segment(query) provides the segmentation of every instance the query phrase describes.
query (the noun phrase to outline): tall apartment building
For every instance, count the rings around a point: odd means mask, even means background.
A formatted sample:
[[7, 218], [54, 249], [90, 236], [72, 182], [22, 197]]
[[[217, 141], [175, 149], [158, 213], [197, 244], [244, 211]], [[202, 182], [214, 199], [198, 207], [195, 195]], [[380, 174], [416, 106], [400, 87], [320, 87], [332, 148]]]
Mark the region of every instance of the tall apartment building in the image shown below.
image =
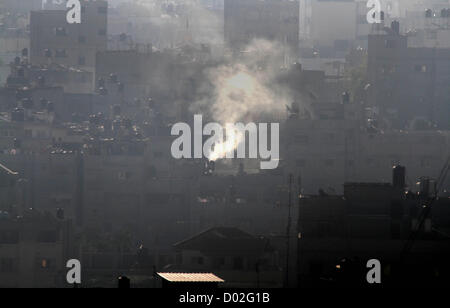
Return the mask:
[[299, 38], [299, 2], [295, 0], [225, 0], [224, 13], [225, 42], [233, 49], [242, 49], [254, 39], [261, 38], [273, 41], [277, 41], [285, 45], [290, 47], [295, 54], [298, 50]]
[[81, 18], [81, 24], [68, 24], [66, 18], [66, 11], [62, 10], [54, 10], [32, 11], [30, 18], [30, 27], [31, 31], [30, 40], [30, 60], [33, 65], [59, 64], [71, 67], [75, 67], [90, 71], [94, 71], [95, 67], [96, 52], [106, 50], [107, 46], [107, 19], [108, 5], [106, 1], [82, 1]]
[[408, 47], [408, 38], [400, 34], [398, 24], [393, 23], [392, 29], [375, 34], [369, 35], [368, 62], [368, 81], [372, 87], [369, 91], [368, 100], [370, 104], [379, 108], [382, 115], [389, 119], [393, 127], [401, 128], [413, 125], [415, 120], [422, 119], [432, 122], [442, 129], [450, 129], [450, 106], [448, 100], [450, 93], [448, 86], [450, 82], [450, 48], [414, 48]]

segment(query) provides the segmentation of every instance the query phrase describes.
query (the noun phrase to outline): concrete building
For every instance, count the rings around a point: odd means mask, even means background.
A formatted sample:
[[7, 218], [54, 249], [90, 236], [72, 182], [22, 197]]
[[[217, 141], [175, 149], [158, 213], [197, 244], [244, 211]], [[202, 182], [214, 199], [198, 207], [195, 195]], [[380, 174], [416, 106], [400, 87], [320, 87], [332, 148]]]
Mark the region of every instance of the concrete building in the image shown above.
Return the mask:
[[60, 64], [52, 64], [43, 66], [33, 66], [28, 64], [26, 60], [20, 63], [17, 57], [14, 63], [10, 64], [10, 74], [7, 80], [7, 86], [11, 87], [15, 85], [29, 85], [42, 87], [46, 86], [61, 87], [65, 93], [78, 94], [89, 94], [94, 92], [94, 73], [80, 69], [65, 66]]
[[0, 286], [10, 288], [34, 288], [65, 287], [65, 266], [67, 261], [73, 258], [73, 233], [70, 221], [64, 219], [62, 212], [59, 213], [59, 218], [33, 210], [27, 210], [22, 218], [16, 218], [0, 217], [0, 244], [2, 249], [0, 251], [0, 269], [1, 275]]
[[29, 47], [29, 37], [24, 29], [7, 29], [1, 30], [0, 26], [0, 86], [4, 85], [8, 76], [10, 70], [9, 68], [9, 64], [14, 61], [15, 57], [21, 56], [23, 51], [26, 49], [28, 53]]
[[136, 103], [149, 106], [158, 113], [169, 122], [177, 119], [189, 117], [189, 106], [197, 99], [196, 92], [206, 80], [205, 72], [208, 68], [215, 67], [217, 63], [210, 60], [210, 54], [206, 48], [194, 48], [186, 45], [186, 52], [184, 48], [162, 52], [154, 52], [149, 48], [102, 52], [97, 54], [96, 77], [96, 88], [98, 92], [103, 92], [108, 98], [110, 105], [127, 103], [129, 105]]
[[415, 120], [431, 121], [431, 125], [435, 125], [440, 129], [449, 129], [450, 107], [448, 103], [450, 76], [450, 49], [432, 48], [408, 48], [408, 38], [398, 32], [398, 24], [394, 23], [392, 28], [383, 33], [369, 35], [368, 64], [368, 81], [371, 86], [369, 94], [369, 101], [370, 105], [378, 107], [381, 115], [390, 121], [391, 127], [400, 128], [411, 127]]
[[381, 262], [381, 279], [384, 286], [428, 286], [446, 284], [445, 278], [450, 269], [447, 260], [450, 252], [448, 248], [449, 238], [446, 232], [450, 215], [448, 208], [449, 201], [445, 197], [434, 202], [431, 215], [425, 220], [424, 229], [416, 240], [412, 249], [403, 255], [403, 249], [407, 240], [417, 225], [419, 215], [423, 209], [423, 204], [430, 201], [422, 191], [405, 193], [403, 187], [405, 180], [404, 173], [399, 185], [394, 178], [394, 183], [346, 183], [343, 195], [333, 196], [325, 195], [303, 196], [299, 199], [298, 244], [299, 285], [306, 287], [317, 286], [352, 286], [367, 287], [366, 275], [367, 271], [366, 262], [374, 258]]
[[384, 24], [390, 24], [391, 21], [398, 20], [399, 15], [396, 3], [396, 0], [385, 0], [380, 2], [383, 15], [383, 19], [381, 24], [370, 24], [367, 19], [367, 15], [371, 9], [367, 7], [367, 0], [300, 0], [300, 36], [301, 48], [300, 53], [302, 65], [307, 69], [314, 70], [324, 70], [328, 76], [329, 74], [328, 65], [344, 65], [346, 55], [353, 49], [366, 49], [368, 44], [368, 35], [378, 28], [382, 28]]
[[212, 271], [225, 280], [223, 286], [228, 287], [261, 287], [266, 288], [282, 286], [282, 282], [283, 276], [278, 263], [280, 262], [274, 249], [271, 247], [269, 239], [254, 236], [236, 228], [216, 227], [207, 230], [190, 238], [186, 239], [175, 244], [176, 254], [176, 264], [169, 270], [173, 271], [176, 270], [201, 272]]
[[235, 0], [225, 0], [224, 12], [225, 42], [231, 48], [235, 50], [245, 50], [246, 46], [254, 39], [265, 39], [271, 41], [276, 41], [288, 48], [286, 55], [291, 51], [293, 62], [297, 59], [298, 55], [299, 39], [299, 2], [292, 0], [267, 0], [263, 1], [257, 0], [247, 0], [243, 1]]
[[339, 1], [305, 0], [300, 0], [300, 40], [310, 42], [315, 46], [320, 47], [332, 47], [339, 41], [349, 43], [355, 39], [356, 29], [356, 15], [357, 9], [356, 1], [350, 0]]
[[[342, 193], [342, 183], [349, 182], [388, 181], [390, 177], [390, 168], [394, 165], [399, 163], [405, 165], [408, 170], [408, 184], [412, 187], [418, 178], [422, 176], [436, 177], [450, 153], [450, 136], [448, 131], [432, 131], [412, 130], [404, 131], [396, 130], [372, 131], [360, 128], [366, 125], [355, 118], [345, 118], [288, 120], [285, 127], [286, 133], [283, 143], [285, 147], [282, 151], [284, 168], [302, 177], [302, 188], [305, 193], [315, 193], [319, 188], [331, 194]], [[348, 114], [355, 113], [352, 108], [343, 106], [343, 112]]]
[[17, 189], [17, 183], [19, 176], [18, 172], [12, 170], [0, 163], [0, 213], [4, 212], [9, 213], [18, 202], [20, 198]]
[[108, 9], [106, 1], [82, 1], [82, 19], [81, 24], [68, 24], [66, 20], [66, 11], [55, 10], [33, 11], [30, 17], [30, 61], [32, 65], [38, 65], [59, 64], [68, 67], [75, 67], [87, 70], [93, 72], [95, 68], [96, 52], [107, 50], [107, 13]]

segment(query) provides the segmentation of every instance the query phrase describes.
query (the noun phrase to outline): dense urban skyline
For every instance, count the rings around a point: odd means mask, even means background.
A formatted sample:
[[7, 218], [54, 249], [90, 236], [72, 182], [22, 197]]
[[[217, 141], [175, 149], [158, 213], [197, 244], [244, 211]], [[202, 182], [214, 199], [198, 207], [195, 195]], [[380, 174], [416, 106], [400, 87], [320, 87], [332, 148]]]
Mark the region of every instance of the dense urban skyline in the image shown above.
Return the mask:
[[[295, 288], [320, 287], [448, 287], [450, 240], [450, 1], [354, 0], [343, 1], [299, 0], [124, 0], [108, 1], [0, 0], [0, 288], [134, 287], [139, 288]], [[213, 303], [213, 297], [196, 295], [191, 300]], [[271, 296], [261, 293], [256, 299], [262, 303]], [[179, 302], [190, 302], [187, 293]]]

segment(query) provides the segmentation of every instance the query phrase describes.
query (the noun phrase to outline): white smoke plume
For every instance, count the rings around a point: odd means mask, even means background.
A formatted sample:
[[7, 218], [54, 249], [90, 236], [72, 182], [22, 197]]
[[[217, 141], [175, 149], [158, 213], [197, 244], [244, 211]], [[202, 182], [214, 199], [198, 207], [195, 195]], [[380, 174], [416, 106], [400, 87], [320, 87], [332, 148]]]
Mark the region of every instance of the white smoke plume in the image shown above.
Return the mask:
[[278, 43], [265, 40], [258, 39], [252, 41], [247, 47], [243, 55], [229, 59], [225, 64], [209, 69], [207, 76], [209, 81], [206, 94], [192, 106], [191, 111], [196, 113], [208, 110], [212, 119], [223, 125], [229, 123], [256, 121], [269, 117], [279, 119], [285, 112], [285, 105], [292, 103], [288, 91], [277, 83], [277, 77], [280, 71], [284, 56], [284, 50]]
[[[208, 88], [213, 90], [193, 105], [191, 111], [195, 113], [203, 113], [206, 109], [213, 120], [225, 126], [239, 122], [246, 124], [250, 122], [264, 122], [263, 119], [274, 121], [279, 121], [285, 114], [285, 106], [292, 102], [288, 91], [276, 82], [285, 56], [284, 49], [277, 43], [259, 39], [251, 42], [246, 49], [247, 57], [245, 54], [237, 58], [233, 58], [224, 64], [209, 70], [207, 74], [209, 82]], [[209, 158], [214, 161], [223, 158], [230, 152], [234, 151], [245, 136], [235, 132], [236, 134], [221, 144], [217, 144], [214, 151]]]
[[[273, 120], [278, 123], [285, 114], [285, 106], [291, 104], [292, 100], [288, 90], [278, 84], [277, 79], [281, 69], [286, 65], [286, 60], [289, 56], [289, 51], [279, 43], [256, 38], [240, 53], [227, 57], [224, 62], [204, 72], [207, 81], [197, 90], [197, 100], [191, 104], [190, 111], [194, 114], [202, 114], [211, 120], [225, 126], [229, 123], [263, 122], [263, 120]], [[181, 45], [186, 42], [216, 45], [222, 44], [223, 49], [227, 51], [227, 46], [224, 46], [223, 17], [205, 6], [201, 1], [195, 0], [164, 1], [158, 0], [137, 0], [136, 3], [148, 9], [153, 14], [152, 23], [167, 32], [167, 36], [177, 44]], [[223, 158], [229, 150], [234, 150], [244, 136], [235, 136], [235, 140], [227, 143], [217, 145], [212, 160]]]

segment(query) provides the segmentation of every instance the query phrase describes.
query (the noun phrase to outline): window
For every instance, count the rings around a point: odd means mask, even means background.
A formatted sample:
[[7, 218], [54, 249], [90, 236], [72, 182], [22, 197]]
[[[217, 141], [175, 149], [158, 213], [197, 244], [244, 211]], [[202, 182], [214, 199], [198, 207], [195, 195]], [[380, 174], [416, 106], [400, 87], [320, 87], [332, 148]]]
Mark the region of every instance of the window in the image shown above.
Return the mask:
[[242, 270], [243, 268], [243, 258], [239, 257], [237, 257], [233, 259], [233, 269], [236, 270]]
[[2, 258], [0, 262], [0, 272], [5, 273], [12, 273], [16, 271], [15, 260], [12, 258]]
[[124, 172], [122, 171], [118, 173], [118, 179], [124, 181], [124, 180], [128, 180], [130, 179], [132, 175], [131, 172]]
[[385, 47], [388, 48], [395, 48], [395, 41], [393, 40], [386, 40], [385, 43]]
[[204, 263], [204, 258], [202, 257], [192, 257], [191, 261], [193, 265], [194, 264], [199, 265], [203, 265]]
[[86, 64], [86, 60], [84, 56], [79, 56], [78, 61], [78, 65], [84, 65]]
[[155, 152], [153, 153], [154, 157], [155, 158], [162, 158], [164, 156], [162, 152]]
[[1, 230], [0, 235], [0, 244], [17, 244], [19, 241], [19, 235], [18, 231], [8, 230]]
[[64, 49], [59, 49], [61, 50], [56, 50], [55, 55], [56, 58], [63, 58], [67, 57], [66, 50]]
[[357, 23], [360, 24], [367, 24], [367, 19], [366, 15], [358, 15], [357, 18]]
[[391, 239], [400, 239], [401, 235], [401, 227], [399, 223], [392, 223], [391, 226]]
[[431, 165], [431, 160], [429, 158], [425, 157], [424, 157], [420, 159], [420, 166], [423, 168], [429, 168]]
[[435, 31], [430, 31], [426, 33], [427, 38], [430, 39], [437, 39], [437, 32]]
[[306, 160], [302, 159], [297, 159], [296, 163], [297, 167], [305, 167], [306, 165]]
[[392, 219], [396, 219], [398, 220], [402, 219], [403, 215], [403, 206], [401, 202], [397, 201], [393, 201], [390, 205], [390, 214]]
[[224, 267], [225, 265], [225, 258], [223, 257], [217, 257], [213, 259], [213, 268], [215, 269], [219, 269]]
[[163, 204], [167, 204], [170, 200], [170, 194], [160, 193], [150, 193], [146, 194], [146, 202], [149, 204], [154, 205]]
[[323, 135], [323, 138], [324, 142], [333, 142], [335, 139], [335, 134], [331, 133], [327, 133]]
[[36, 264], [37, 268], [48, 270], [53, 268], [54, 266], [54, 261], [50, 259], [44, 258], [37, 258]]
[[8, 129], [4, 129], [6, 130], [2, 130], [0, 134], [3, 137], [12, 137], [14, 136], [14, 132]]
[[326, 159], [328, 160], [325, 160], [324, 165], [325, 163], [325, 166], [329, 167], [333, 167], [334, 165], [334, 160], [330, 159]]
[[318, 223], [317, 232], [317, 237], [321, 238], [330, 236], [331, 234], [331, 227], [329, 223], [327, 222], [320, 222]]
[[429, 70], [428, 69], [426, 65], [416, 65], [415, 68], [415, 72], [420, 73], [425, 73]]
[[46, 231], [41, 231], [39, 232], [37, 237], [37, 241], [41, 243], [55, 243], [57, 240], [57, 232], [53, 230], [50, 230]]
[[309, 140], [308, 136], [302, 135], [298, 135], [296, 136], [295, 137], [295, 143], [300, 144], [308, 144], [309, 142]]
[[56, 36], [66, 36], [67, 34], [66, 29], [63, 27], [59, 27], [55, 29], [55, 32]]
[[222, 257], [218, 259], [218, 262], [219, 266], [224, 266], [225, 264], [225, 258]]

